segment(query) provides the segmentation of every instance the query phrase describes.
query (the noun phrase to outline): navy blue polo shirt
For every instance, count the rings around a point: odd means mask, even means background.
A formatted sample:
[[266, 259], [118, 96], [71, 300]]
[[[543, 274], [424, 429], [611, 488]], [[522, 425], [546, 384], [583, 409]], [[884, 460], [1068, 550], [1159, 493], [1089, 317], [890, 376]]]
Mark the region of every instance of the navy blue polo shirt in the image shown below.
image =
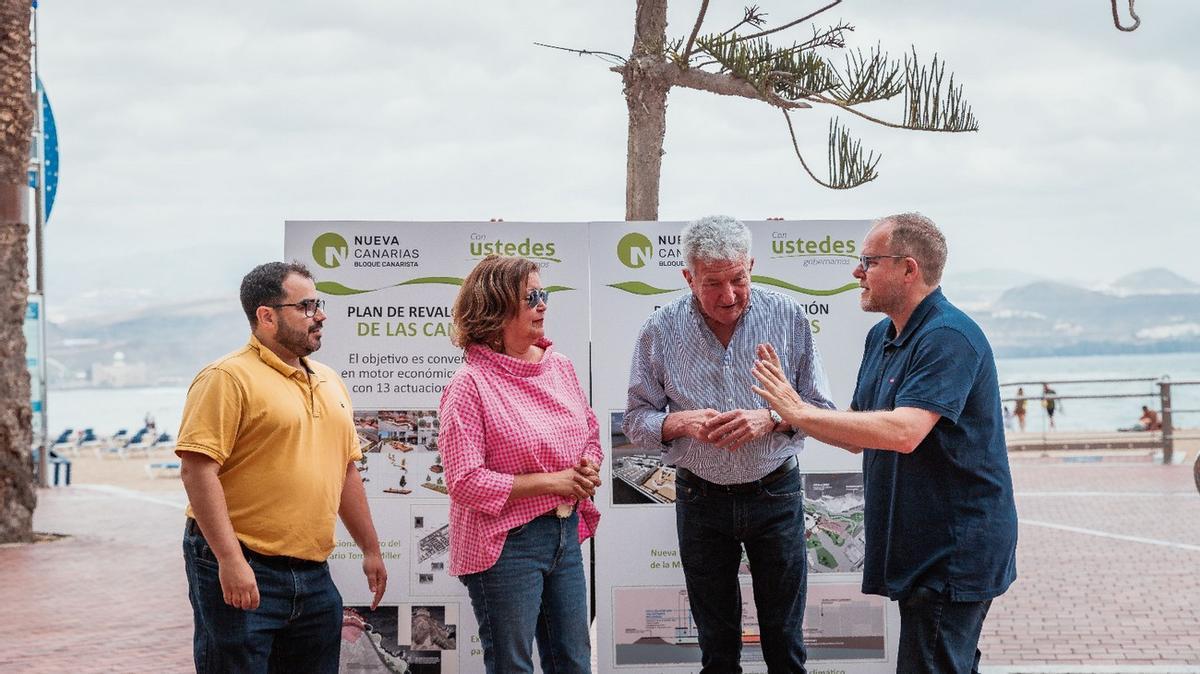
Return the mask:
[[869, 331], [852, 405], [855, 410], [867, 411], [914, 407], [942, 415], [929, 434], [911, 454], [872, 449], [864, 450], [866, 552], [862, 591], [901, 600], [919, 585], [939, 591], [948, 589], [952, 601], [983, 601], [1001, 595], [1014, 580], [1017, 519], [1006, 447], [996, 369], [990, 345], [977, 324], [948, 301], [938, 287], [917, 306], [901, 334], [895, 335], [892, 320], [884, 319]]

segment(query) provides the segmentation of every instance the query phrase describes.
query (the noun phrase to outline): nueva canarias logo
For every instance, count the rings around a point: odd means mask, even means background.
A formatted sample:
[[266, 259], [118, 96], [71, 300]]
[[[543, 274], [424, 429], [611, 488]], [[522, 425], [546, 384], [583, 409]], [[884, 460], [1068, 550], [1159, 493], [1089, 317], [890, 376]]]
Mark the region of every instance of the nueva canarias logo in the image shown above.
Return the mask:
[[333, 232], [327, 232], [317, 237], [312, 246], [312, 255], [315, 262], [322, 267], [330, 269], [339, 267], [348, 257], [349, 249], [347, 242], [340, 234]]
[[630, 232], [621, 238], [617, 245], [617, 257], [627, 267], [635, 269], [644, 267], [653, 257], [653, 246], [651, 240], [643, 234], [636, 232]]

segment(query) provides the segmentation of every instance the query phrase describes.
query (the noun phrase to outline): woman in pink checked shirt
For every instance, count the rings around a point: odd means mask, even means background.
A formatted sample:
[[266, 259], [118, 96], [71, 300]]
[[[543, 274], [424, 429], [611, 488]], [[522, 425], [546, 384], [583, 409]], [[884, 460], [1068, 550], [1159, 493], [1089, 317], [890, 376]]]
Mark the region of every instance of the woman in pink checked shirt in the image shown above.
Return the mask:
[[579, 544], [594, 532], [600, 516], [590, 499], [599, 483], [598, 468], [602, 458], [597, 422], [570, 362], [543, 335], [548, 298], [535, 263], [523, 258], [492, 256], [485, 257], [465, 279], [453, 308], [454, 342], [466, 351], [466, 364], [456, 372], [440, 399], [440, 443], [450, 496], [450, 572], [466, 584], [478, 623], [486, 668], [489, 673], [532, 672], [532, 643], [536, 640], [544, 672], [590, 673], [587, 592]]

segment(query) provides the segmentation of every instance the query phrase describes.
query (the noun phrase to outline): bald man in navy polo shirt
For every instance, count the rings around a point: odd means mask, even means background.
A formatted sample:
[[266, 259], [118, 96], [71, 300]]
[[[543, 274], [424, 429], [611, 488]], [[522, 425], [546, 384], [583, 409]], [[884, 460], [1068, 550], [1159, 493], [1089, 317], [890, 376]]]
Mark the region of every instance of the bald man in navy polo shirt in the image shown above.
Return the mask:
[[888, 315], [869, 332], [850, 411], [820, 409], [803, 402], [780, 373], [773, 348], [760, 347], [754, 373], [761, 385], [754, 388], [790, 425], [823, 442], [864, 454], [866, 548], [862, 589], [900, 602], [901, 628], [897, 672], [977, 672], [980, 659], [978, 640], [990, 603], [1014, 582], [1017, 521], [996, 371], [991, 346], [978, 326], [943, 296], [939, 284], [947, 253], [944, 237], [931, 220], [918, 214], [908, 213], [880, 218], [865, 238], [855, 277], [860, 281], [862, 310]]

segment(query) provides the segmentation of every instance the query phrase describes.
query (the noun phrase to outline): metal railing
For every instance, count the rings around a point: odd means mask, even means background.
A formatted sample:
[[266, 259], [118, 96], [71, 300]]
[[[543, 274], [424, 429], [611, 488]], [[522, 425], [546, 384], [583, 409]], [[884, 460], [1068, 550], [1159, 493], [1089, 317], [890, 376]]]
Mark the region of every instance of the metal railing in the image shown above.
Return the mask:
[[[1106, 444], [1113, 447], [1125, 446], [1129, 447], [1153, 445], [1161, 448], [1163, 463], [1169, 465], [1174, 459], [1176, 441], [1183, 438], [1191, 439], [1200, 435], [1181, 435], [1177, 425], [1180, 417], [1200, 414], [1200, 408], [1180, 408], [1173, 405], [1173, 390], [1182, 387], [1200, 386], [1200, 380], [1188, 380], [1174, 381], [1165, 375], [1161, 377], [1125, 378], [1105, 378], [1058, 380], [1018, 381], [1000, 383], [1001, 390], [1026, 387], [1091, 385], [1134, 384], [1148, 384], [1153, 388], [1144, 392], [1098, 393], [1082, 393], [1060, 394], [1053, 391], [1048, 395], [1036, 389], [1034, 393], [1017, 396], [1001, 396], [1004, 403], [1015, 403], [1022, 399], [1027, 403], [1038, 401], [1044, 408], [1047, 400], [1059, 401], [1075, 401], [1125, 399], [1157, 399], [1157, 413], [1161, 429], [1149, 431], [1146, 435], [1126, 440], [1103, 442], [1090, 442], [1078, 441], [1073, 444], [1086, 444], [1085, 448], [1097, 448]], [[1069, 448], [1070, 443], [1054, 440], [1043, 430], [1042, 445], [1046, 448]], [[1194, 470], [1197, 487], [1200, 490], [1200, 451]]]

